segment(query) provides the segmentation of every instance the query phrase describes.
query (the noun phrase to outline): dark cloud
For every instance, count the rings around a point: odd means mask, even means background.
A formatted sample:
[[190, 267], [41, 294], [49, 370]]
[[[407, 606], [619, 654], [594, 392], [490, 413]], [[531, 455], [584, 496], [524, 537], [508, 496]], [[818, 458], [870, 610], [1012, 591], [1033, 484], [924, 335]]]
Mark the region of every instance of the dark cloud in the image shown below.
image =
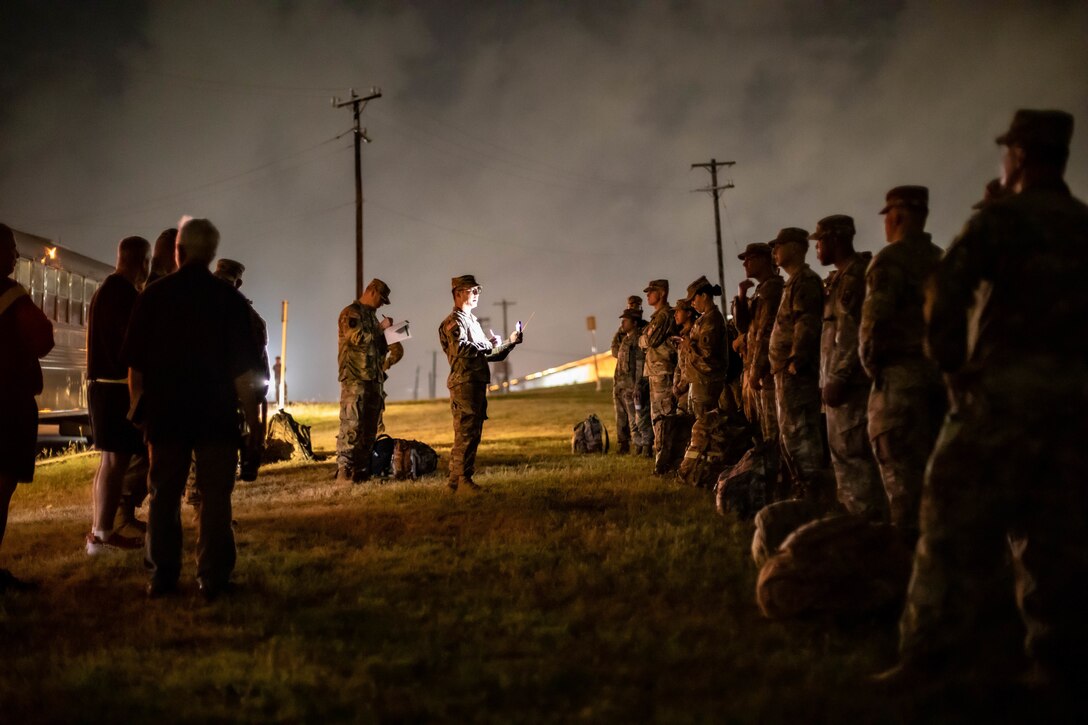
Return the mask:
[[[512, 358], [516, 373], [530, 372], [588, 352], [584, 316], [597, 315], [602, 345], [626, 297], [652, 278], [669, 277], [675, 290], [716, 267], [711, 201], [692, 191], [710, 180], [689, 164], [715, 158], [737, 160], [723, 224], [730, 290], [742, 274], [733, 249], [835, 212], [855, 215], [862, 249], [877, 249], [883, 241], [878, 212], [885, 189], [901, 183], [923, 183], [933, 190], [932, 231], [941, 245], [951, 239], [999, 165], [994, 139], [1018, 107], [1061, 107], [1088, 119], [1088, 7], [1081, 3], [772, 2], [740, 4], [707, 2], [133, 3], [119, 4], [5, 5], [0, 158], [0, 216], [17, 227], [52, 236], [107, 260], [121, 235], [154, 236], [185, 212], [211, 217], [223, 230], [223, 253], [247, 263], [246, 287], [278, 339], [279, 299], [291, 299], [291, 390], [304, 398], [335, 397], [335, 316], [353, 292], [352, 165], [347, 113], [330, 108], [329, 96], [380, 84], [385, 95], [364, 114], [373, 143], [365, 148], [366, 270], [393, 286], [392, 315], [413, 320], [416, 337], [390, 383], [392, 396], [409, 397], [418, 364], [424, 394], [438, 322], [449, 308], [448, 278], [471, 271], [484, 283], [480, 313], [500, 322], [499, 298], [515, 300], [513, 319], [535, 316], [526, 344]], [[1078, 133], [1070, 165], [1070, 184], [1084, 194], [1086, 144]]]

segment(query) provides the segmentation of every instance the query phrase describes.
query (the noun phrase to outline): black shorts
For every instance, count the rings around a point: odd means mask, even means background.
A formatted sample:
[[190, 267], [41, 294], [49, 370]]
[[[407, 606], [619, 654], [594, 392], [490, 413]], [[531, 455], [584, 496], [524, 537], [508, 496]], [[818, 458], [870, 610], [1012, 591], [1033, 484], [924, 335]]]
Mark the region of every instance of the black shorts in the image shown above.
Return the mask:
[[33, 478], [36, 454], [38, 422], [38, 411], [35, 399], [30, 396], [0, 400], [0, 474], [7, 476], [14, 476], [17, 482], [30, 482]]
[[119, 383], [103, 383], [91, 382], [88, 386], [88, 401], [94, 446], [97, 450], [110, 452], [134, 454], [144, 450], [143, 434], [127, 419], [130, 403], [128, 385]]

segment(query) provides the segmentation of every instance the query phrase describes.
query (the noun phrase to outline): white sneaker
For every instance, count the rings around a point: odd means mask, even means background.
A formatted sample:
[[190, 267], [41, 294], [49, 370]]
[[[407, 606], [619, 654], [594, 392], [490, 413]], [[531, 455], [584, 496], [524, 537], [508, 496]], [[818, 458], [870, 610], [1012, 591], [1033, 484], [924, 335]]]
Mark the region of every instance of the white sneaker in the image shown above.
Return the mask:
[[143, 547], [143, 538], [129, 537], [113, 532], [104, 540], [91, 532], [86, 537], [86, 553], [91, 556], [95, 556], [115, 551], [139, 549]]

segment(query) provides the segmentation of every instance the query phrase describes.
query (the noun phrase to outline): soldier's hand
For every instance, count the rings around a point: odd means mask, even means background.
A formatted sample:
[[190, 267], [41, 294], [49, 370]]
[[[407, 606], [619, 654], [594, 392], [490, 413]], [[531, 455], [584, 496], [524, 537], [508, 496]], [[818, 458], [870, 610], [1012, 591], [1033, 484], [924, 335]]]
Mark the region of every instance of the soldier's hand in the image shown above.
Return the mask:
[[515, 332], [510, 335], [509, 340], [510, 343], [515, 345], [519, 344], [523, 342], [523, 332]]
[[830, 407], [839, 407], [845, 402], [846, 394], [846, 387], [845, 383], [839, 380], [831, 380], [822, 388], [822, 397], [824, 404]]
[[794, 376], [798, 375], [798, 367], [795, 362], [791, 361], [788, 366], [787, 371], [789, 375]]
[[755, 286], [754, 280], [749, 279], [745, 279], [740, 282], [738, 287], [739, 295], [742, 298], [746, 297], [748, 291]]
[[383, 315], [382, 319], [379, 324], [379, 326], [382, 330], [389, 328], [393, 324], [393, 320], [388, 317]]
[[753, 376], [749, 383], [750, 388], [754, 391], [761, 391], [763, 387], [762, 382], [760, 377]]

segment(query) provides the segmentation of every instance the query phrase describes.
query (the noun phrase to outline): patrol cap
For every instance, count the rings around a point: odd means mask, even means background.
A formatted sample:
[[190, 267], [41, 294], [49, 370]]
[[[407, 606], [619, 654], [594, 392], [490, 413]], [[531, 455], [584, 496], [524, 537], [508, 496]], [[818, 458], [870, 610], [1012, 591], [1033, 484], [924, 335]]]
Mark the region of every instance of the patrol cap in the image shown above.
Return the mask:
[[679, 310], [683, 310], [689, 312], [693, 312], [694, 310], [689, 299], [684, 298], [677, 301], [675, 305], [675, 309]]
[[770, 258], [772, 255], [771, 245], [764, 243], [755, 242], [747, 245], [745, 251], [738, 256], [738, 260], [744, 260], [750, 256], [764, 256]]
[[904, 185], [893, 188], [887, 192], [885, 207], [878, 213], [886, 214], [894, 207], [928, 211], [928, 188], [923, 186]]
[[658, 290], [667, 295], [669, 291], [669, 285], [668, 280], [663, 279], [651, 280], [643, 291], [644, 293], [648, 293], [653, 290]]
[[374, 278], [367, 286], [367, 290], [372, 288], [379, 292], [383, 304], [390, 304], [390, 288], [386, 283], [378, 278]]
[[806, 250], [808, 246], [809, 233], [804, 229], [793, 227], [790, 227], [781, 229], [775, 239], [768, 242], [769, 247], [773, 249], [777, 245], [791, 243], [796, 243], [801, 244]]
[[468, 289], [481, 286], [476, 281], [474, 275], [460, 275], [462, 276], [453, 277], [451, 281], [451, 290], [455, 291], [459, 289]]
[[237, 261], [225, 258], [221, 258], [217, 261], [215, 275], [226, 276], [236, 279], [244, 274], [245, 268], [243, 264]]
[[1055, 110], [1041, 110], [1021, 109], [1016, 111], [1008, 130], [996, 139], [996, 144], [1029, 148], [1047, 148], [1068, 150], [1073, 131], [1074, 117], [1067, 112]]
[[627, 298], [627, 305], [635, 307], [641, 309], [642, 305], [642, 298], [637, 295], [632, 295]]
[[686, 299], [690, 302], [695, 295], [701, 293], [708, 293], [713, 296], [717, 295], [721, 295], [722, 291], [720, 286], [710, 283], [708, 279], [703, 275], [687, 286], [687, 295]]
[[853, 218], [847, 215], [835, 214], [824, 218], [818, 221], [816, 230], [808, 238], [814, 240], [821, 239], [831, 233], [846, 233], [854, 236], [856, 232]]
[[637, 310], [631, 309], [625, 309], [618, 318], [625, 319], [630, 319], [640, 321], [642, 318], [641, 312]]

